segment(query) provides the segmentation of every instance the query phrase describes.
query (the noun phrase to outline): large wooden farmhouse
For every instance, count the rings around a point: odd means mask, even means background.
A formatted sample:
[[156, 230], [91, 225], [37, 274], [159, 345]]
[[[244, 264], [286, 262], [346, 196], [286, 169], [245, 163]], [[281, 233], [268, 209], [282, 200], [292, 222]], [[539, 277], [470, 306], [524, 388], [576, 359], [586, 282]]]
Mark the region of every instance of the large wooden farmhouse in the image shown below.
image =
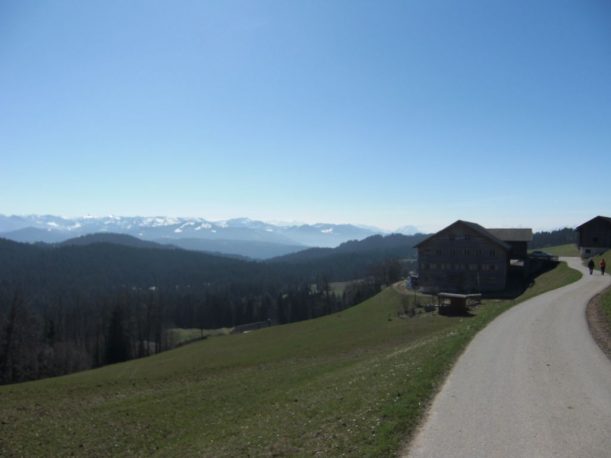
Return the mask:
[[487, 229], [475, 223], [459, 220], [416, 245], [418, 251], [419, 283], [425, 289], [432, 292], [452, 292], [463, 293], [500, 291], [505, 289], [511, 262], [524, 265], [527, 258], [527, 245], [532, 239], [532, 229]]
[[596, 255], [605, 251], [611, 248], [611, 217], [598, 216], [577, 227], [576, 230], [578, 233], [578, 246], [582, 257], [588, 257]]

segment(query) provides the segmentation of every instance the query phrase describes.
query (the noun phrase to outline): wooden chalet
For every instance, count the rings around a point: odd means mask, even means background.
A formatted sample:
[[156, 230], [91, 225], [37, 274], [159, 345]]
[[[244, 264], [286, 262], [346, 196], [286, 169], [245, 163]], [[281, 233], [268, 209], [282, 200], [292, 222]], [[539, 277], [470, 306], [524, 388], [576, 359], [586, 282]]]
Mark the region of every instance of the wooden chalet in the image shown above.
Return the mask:
[[601, 253], [611, 248], [611, 217], [598, 216], [582, 224], [576, 228], [578, 235], [578, 245], [581, 257], [590, 257]]
[[418, 254], [419, 280], [421, 287], [431, 292], [465, 293], [503, 291], [506, 287], [511, 260], [520, 260], [523, 266], [527, 258], [527, 247], [532, 238], [532, 229], [513, 229], [507, 228], [487, 229], [476, 223], [459, 220], [417, 244]]

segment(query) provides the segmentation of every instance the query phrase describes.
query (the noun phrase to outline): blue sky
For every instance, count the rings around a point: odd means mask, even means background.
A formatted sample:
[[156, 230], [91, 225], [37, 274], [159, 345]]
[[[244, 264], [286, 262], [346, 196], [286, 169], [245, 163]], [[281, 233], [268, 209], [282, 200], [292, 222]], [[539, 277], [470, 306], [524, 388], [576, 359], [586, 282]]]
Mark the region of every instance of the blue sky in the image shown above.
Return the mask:
[[90, 214], [193, 216], [218, 219], [242, 216], [266, 220], [361, 223], [390, 229], [409, 224], [428, 231], [438, 229], [461, 217], [489, 226], [518, 226], [545, 229], [578, 224], [598, 214], [610, 214], [611, 126], [611, 4], [604, 0], [478, 1], [251, 1], [0, 1], [0, 214], [50, 213], [71, 216]]

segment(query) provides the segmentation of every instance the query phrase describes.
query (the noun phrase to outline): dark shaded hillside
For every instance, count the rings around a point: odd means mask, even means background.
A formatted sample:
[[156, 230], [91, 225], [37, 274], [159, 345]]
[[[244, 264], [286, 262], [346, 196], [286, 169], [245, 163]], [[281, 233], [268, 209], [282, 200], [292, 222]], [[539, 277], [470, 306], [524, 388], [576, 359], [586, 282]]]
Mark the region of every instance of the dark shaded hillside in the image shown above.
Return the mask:
[[[247, 261], [180, 249], [126, 246], [140, 241], [122, 238], [121, 243], [81, 243], [100, 240], [96, 235], [69, 245], [24, 244], [0, 239], [0, 383], [9, 383], [62, 374], [159, 352], [167, 348], [166, 330], [177, 327], [211, 329], [255, 322], [286, 323], [309, 319], [345, 309], [377, 293], [382, 285], [399, 279], [401, 268], [395, 257], [403, 250], [366, 249], [358, 243], [348, 245], [330, 255], [304, 263], [268, 263]], [[367, 278], [336, 295], [329, 284], [332, 280]]]
[[117, 233], [93, 233], [69, 239], [59, 243], [63, 246], [82, 246], [100, 243], [106, 243], [131, 247], [138, 248], [174, 249], [176, 249], [176, 247], [169, 244], [164, 244], [142, 240], [136, 237], [130, 235]]
[[92, 243], [83, 245], [50, 246], [22, 244], [0, 239], [0, 281], [8, 282], [19, 285], [27, 296], [36, 296], [43, 294], [68, 291], [73, 289], [91, 292], [102, 291], [106, 292], [123, 287], [148, 288], [152, 286], [170, 288], [181, 286], [197, 287], [222, 282], [234, 282], [239, 283], [241, 279], [249, 278], [255, 281], [266, 275], [265, 269], [253, 262], [247, 262], [230, 258], [185, 250], [158, 248], [141, 248], [111, 243]]
[[314, 270], [323, 274], [332, 281], [344, 281], [356, 278], [361, 278], [372, 273], [379, 264], [392, 260], [404, 260], [404, 271], [413, 267], [417, 252], [413, 247], [428, 235], [418, 234], [409, 236], [398, 234], [392, 234], [387, 236], [375, 235], [360, 241], [350, 241], [342, 244], [336, 248], [313, 248], [269, 260], [270, 264], [283, 264], [289, 266], [288, 269], [295, 269], [303, 271]]

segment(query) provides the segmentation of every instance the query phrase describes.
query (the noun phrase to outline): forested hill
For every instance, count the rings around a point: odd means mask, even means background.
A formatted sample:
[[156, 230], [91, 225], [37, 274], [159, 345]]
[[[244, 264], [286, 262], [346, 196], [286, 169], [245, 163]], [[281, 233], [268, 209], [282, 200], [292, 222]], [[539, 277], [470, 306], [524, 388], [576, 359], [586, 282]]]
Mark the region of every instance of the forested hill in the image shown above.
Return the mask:
[[245, 278], [260, 280], [266, 269], [256, 263], [203, 253], [177, 249], [133, 247], [125, 244], [109, 243], [69, 244], [63, 245], [26, 244], [0, 239], [0, 282], [20, 285], [25, 295], [31, 296], [75, 290], [81, 292], [108, 292], [120, 287], [133, 287], [142, 288], [157, 287], [172, 288], [189, 286], [195, 288], [213, 283], [238, 282]]
[[89, 245], [99, 243], [107, 243], [132, 247], [137, 248], [175, 249], [178, 248], [169, 244], [164, 244], [142, 240], [136, 237], [130, 235], [117, 233], [93, 233], [69, 239], [59, 243], [63, 246], [71, 246], [69, 245], [80, 246]]
[[350, 241], [342, 244], [336, 248], [312, 248], [284, 256], [273, 258], [267, 262], [272, 265], [283, 265], [285, 269], [305, 273], [313, 271], [319, 272], [331, 281], [344, 281], [371, 275], [376, 275], [382, 277], [395, 277], [399, 275], [404, 275], [410, 270], [415, 268], [415, 260], [417, 251], [412, 247], [427, 236], [422, 234], [408, 236], [396, 234], [385, 236], [375, 235], [360, 241]]
[[[62, 374], [154, 353], [167, 348], [166, 330], [174, 328], [192, 328], [211, 329], [256, 322], [284, 323], [308, 319], [338, 311], [355, 304], [378, 292], [381, 286], [400, 279], [401, 265], [395, 259], [406, 254], [403, 249], [383, 251], [361, 250], [361, 244], [349, 244], [340, 250], [331, 250], [331, 255], [307, 263], [265, 262], [248, 261], [186, 250], [157, 247], [138, 247], [102, 242], [61, 245], [29, 244], [0, 239], [0, 376], [0, 383], [9, 383]], [[333, 292], [330, 281], [365, 279], [351, 284], [339, 295]]]
[[532, 242], [530, 243], [529, 248], [542, 248], [561, 245], [572, 244], [577, 242], [577, 232], [572, 228], [564, 227], [566, 228], [550, 231], [543, 231], [534, 233]]

